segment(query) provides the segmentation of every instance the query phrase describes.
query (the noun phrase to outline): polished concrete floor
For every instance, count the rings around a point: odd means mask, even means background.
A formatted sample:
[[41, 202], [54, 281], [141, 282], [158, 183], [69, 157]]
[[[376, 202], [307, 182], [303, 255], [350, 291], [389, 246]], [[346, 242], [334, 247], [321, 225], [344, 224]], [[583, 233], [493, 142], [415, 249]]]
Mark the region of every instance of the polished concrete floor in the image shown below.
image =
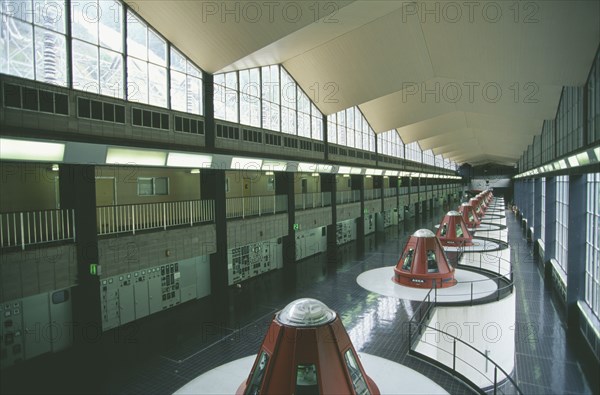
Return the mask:
[[[320, 300], [338, 312], [357, 350], [401, 363], [424, 374], [453, 394], [470, 393], [468, 388], [448, 374], [408, 354], [406, 323], [419, 302], [387, 297], [368, 292], [356, 283], [356, 277], [364, 271], [395, 264], [407, 237], [419, 228], [433, 228], [445, 213], [440, 209], [423, 219], [412, 220], [366, 237], [363, 249], [354, 242], [340, 247], [336, 258], [328, 260], [325, 254], [312, 257], [297, 263], [292, 271], [274, 271], [244, 283], [241, 288], [231, 288], [229, 296], [218, 301], [207, 298], [189, 303], [89, 339], [87, 347], [72, 349], [57, 355], [48, 355], [2, 372], [1, 385], [2, 393], [84, 393], [161, 394], [173, 392], [200, 374], [228, 362], [257, 352], [273, 314], [291, 301], [301, 297], [312, 297]], [[582, 393], [593, 393], [582, 372], [578, 349], [566, 338], [564, 320], [538, 270], [536, 262], [513, 214], [506, 212], [516, 276], [517, 306], [516, 368], [513, 375], [525, 393]]]

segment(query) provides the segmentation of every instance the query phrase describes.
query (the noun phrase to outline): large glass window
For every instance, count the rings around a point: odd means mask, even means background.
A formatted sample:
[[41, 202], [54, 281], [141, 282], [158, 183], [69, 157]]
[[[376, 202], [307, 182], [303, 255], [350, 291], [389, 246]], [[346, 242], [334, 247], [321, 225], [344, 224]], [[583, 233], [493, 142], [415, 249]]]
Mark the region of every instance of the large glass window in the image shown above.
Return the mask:
[[392, 130], [385, 132], [377, 134], [378, 144], [378, 150], [381, 154], [390, 156], [398, 158], [404, 158], [404, 144], [396, 129], [392, 129]]
[[422, 163], [422, 151], [418, 143], [418, 142], [415, 141], [405, 146], [405, 155], [406, 159], [412, 161], [420, 163]]
[[127, 71], [128, 81], [127, 88], [128, 100], [167, 108], [168, 101], [167, 82], [167, 42], [129, 9], [127, 15]]
[[334, 114], [327, 116], [328, 128], [328, 142], [339, 145], [360, 149], [365, 151], [376, 152], [376, 135], [366, 119], [358, 107], [352, 107]]
[[590, 308], [596, 316], [600, 318], [599, 312], [600, 302], [600, 173], [587, 174], [587, 211], [586, 220], [587, 224], [586, 233], [586, 272], [585, 299]]
[[432, 150], [425, 150], [427, 151], [423, 151], [422, 156], [423, 163], [426, 164], [433, 166], [435, 165], [435, 155], [434, 155]]
[[260, 69], [254, 68], [255, 69], [240, 70], [239, 75], [240, 101], [240, 123], [251, 126], [257, 127], [261, 127], [261, 122], [260, 79]]
[[67, 86], [66, 44], [65, 1], [22, 0], [20, 1], [2, 1], [0, 5], [1, 20], [0, 27], [0, 72], [7, 74], [62, 86]]
[[73, 88], [89, 92], [120, 98], [124, 98], [123, 47], [122, 5], [119, 1], [93, 0], [71, 3], [72, 25], [72, 48]]
[[203, 113], [203, 91], [202, 74], [201, 70], [197, 67], [180, 52], [172, 46], [170, 48], [170, 60], [171, 108], [174, 110], [202, 115]]
[[541, 230], [540, 237], [543, 243], [544, 241], [545, 243], [545, 231], [546, 223], [545, 219], [546, 207], [546, 178], [542, 178], [541, 181], [541, 203], [540, 201], [541, 209], [541, 215], [540, 222]]
[[588, 85], [588, 111], [587, 115], [588, 121], [588, 144], [600, 140], [600, 52], [597, 52], [595, 62], [590, 74]]
[[277, 64], [264, 67], [214, 75], [214, 98], [215, 118], [238, 123], [237, 113], [239, 107], [239, 123], [252, 126], [323, 141], [323, 115], [287, 72]]
[[555, 255], [559, 265], [563, 270], [566, 275], [567, 273], [568, 245], [568, 218], [569, 196], [569, 180], [568, 176], [558, 176], [556, 180], [556, 244]]
[[214, 114], [215, 118], [237, 123], [238, 121], [238, 93], [237, 72], [231, 72], [227, 73], [214, 75]]
[[275, 65], [265, 66], [261, 68], [262, 78], [262, 128], [270, 130], [277, 131], [281, 131], [280, 120], [280, 85], [279, 66]]
[[403, 258], [402, 270], [409, 271], [411, 270], [413, 257], [414, 253], [414, 249], [410, 248], [406, 253]]
[[583, 87], [564, 87], [563, 92], [556, 117], [556, 126], [557, 156], [561, 156], [579, 148], [583, 145]]

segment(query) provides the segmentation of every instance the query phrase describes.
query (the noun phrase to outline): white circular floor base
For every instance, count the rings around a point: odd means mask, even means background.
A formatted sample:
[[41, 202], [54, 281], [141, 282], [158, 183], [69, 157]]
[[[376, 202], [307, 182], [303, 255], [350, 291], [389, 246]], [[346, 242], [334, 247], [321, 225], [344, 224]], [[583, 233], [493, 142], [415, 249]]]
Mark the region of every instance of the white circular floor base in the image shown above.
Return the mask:
[[[386, 296], [418, 301], [422, 301], [430, 290], [428, 289], [413, 288], [395, 283], [392, 279], [394, 275], [393, 266], [374, 269], [364, 272], [357, 277], [357, 283], [366, 290]], [[437, 290], [437, 298], [438, 302], [454, 302], [467, 301], [471, 300], [471, 284], [473, 284], [473, 299], [479, 299], [493, 294], [497, 289], [497, 284], [492, 280], [481, 274], [466, 270], [456, 269], [455, 272], [456, 285], [448, 288], [441, 288]]]
[[[386, 359], [363, 353], [358, 354], [366, 372], [377, 385], [382, 394], [449, 394], [443, 388], [425, 376], [405, 366]], [[225, 394], [230, 395], [234, 394], [242, 382], [247, 379], [257, 355], [255, 355], [242, 358], [220, 366], [199, 376], [188, 383], [174, 393], [178, 395], [189, 394]]]

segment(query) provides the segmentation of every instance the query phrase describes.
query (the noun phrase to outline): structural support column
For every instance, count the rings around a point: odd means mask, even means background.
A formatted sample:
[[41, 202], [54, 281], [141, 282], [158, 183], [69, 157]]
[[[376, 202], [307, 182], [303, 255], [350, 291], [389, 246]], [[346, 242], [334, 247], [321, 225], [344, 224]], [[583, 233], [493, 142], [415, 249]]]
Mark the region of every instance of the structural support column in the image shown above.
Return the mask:
[[337, 261], [337, 198], [336, 194], [337, 188], [337, 180], [335, 174], [321, 174], [321, 190], [324, 192], [330, 192], [331, 196], [332, 224], [327, 226], [327, 257], [328, 265], [334, 265]]
[[575, 334], [578, 330], [578, 324], [579, 310], [577, 304], [579, 300], [584, 298], [585, 291], [586, 265], [586, 236], [587, 180], [585, 175], [573, 175], [569, 176], [569, 188], [568, 231], [567, 288], [567, 322], [568, 330], [571, 334]]
[[228, 284], [228, 272], [227, 251], [228, 247], [227, 238], [226, 205], [226, 183], [224, 170], [210, 169], [203, 169], [201, 175], [200, 183], [201, 191], [201, 199], [207, 199], [214, 200], [215, 214], [214, 212], [216, 235], [216, 252], [210, 255], [211, 285], [211, 291], [216, 300], [226, 300]]
[[[61, 164], [59, 170], [59, 186], [61, 209], [73, 209], [75, 213], [76, 244], [77, 254], [77, 272], [78, 286], [73, 289], [73, 309], [74, 321], [81, 326], [92, 326], [101, 327], [102, 317], [100, 298], [100, 276], [92, 274], [91, 265], [103, 264], [99, 261], [96, 210], [95, 165], [79, 165]], [[85, 339], [75, 336], [74, 340], [76, 344], [87, 343]], [[83, 331], [74, 331], [75, 334], [81, 335]]]
[[365, 217], [364, 213], [365, 209], [364, 184], [364, 175], [351, 175], [351, 180], [352, 190], [358, 190], [360, 195], [360, 215], [357, 221], [357, 253], [361, 255], [364, 251], [365, 229], [364, 225]]
[[287, 172], [275, 172], [275, 195], [287, 195], [288, 215], [288, 235], [283, 237], [283, 264], [284, 270], [290, 267], [292, 267], [296, 260], [296, 247], [295, 230], [294, 226], [295, 222], [295, 202], [294, 179], [295, 173]]
[[216, 129], [214, 119], [214, 95], [213, 74], [203, 73], [204, 107], [205, 129], [205, 145], [207, 149], [212, 150], [215, 148]]
[[556, 258], [556, 177], [548, 177], [546, 180], [546, 195], [545, 218], [544, 254], [544, 264], [547, 264], [550, 260]]

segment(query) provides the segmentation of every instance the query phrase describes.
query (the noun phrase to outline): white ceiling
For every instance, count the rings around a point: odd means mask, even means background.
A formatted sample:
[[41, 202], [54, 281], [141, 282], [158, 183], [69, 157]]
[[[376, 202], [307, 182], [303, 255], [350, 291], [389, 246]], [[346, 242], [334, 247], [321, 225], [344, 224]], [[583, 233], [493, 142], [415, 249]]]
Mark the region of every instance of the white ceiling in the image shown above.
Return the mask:
[[295, 1], [273, 2], [242, 2], [174, 1], [130, 2], [140, 15], [208, 72], [226, 71], [279, 63], [283, 65], [326, 115], [358, 104], [377, 133], [396, 128], [406, 144], [417, 140], [421, 146], [458, 162], [513, 164], [541, 130], [542, 120], [554, 118], [563, 86], [579, 86], [585, 82], [600, 41], [600, 1], [565, 1], [502, 2], [494, 1], [464, 2], [346, 1], [324, 2]]

